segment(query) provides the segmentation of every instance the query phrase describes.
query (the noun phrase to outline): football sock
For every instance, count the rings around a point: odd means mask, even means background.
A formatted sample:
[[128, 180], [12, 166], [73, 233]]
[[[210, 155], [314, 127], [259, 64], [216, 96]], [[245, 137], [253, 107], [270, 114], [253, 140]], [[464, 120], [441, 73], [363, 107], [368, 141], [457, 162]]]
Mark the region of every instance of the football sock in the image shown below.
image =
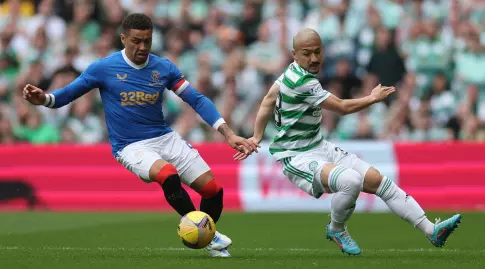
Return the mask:
[[183, 216], [188, 213], [196, 210], [194, 205], [189, 195], [186, 190], [182, 187], [181, 183], [180, 178], [176, 169], [172, 164], [167, 164], [162, 168], [157, 176], [156, 181], [161, 185], [164, 192], [165, 197], [170, 206], [175, 209], [177, 213]]
[[434, 228], [434, 224], [428, 220], [423, 210], [419, 204], [415, 201], [413, 197], [409, 196], [390, 179], [388, 177], [384, 177], [376, 193], [376, 195], [382, 199], [392, 211], [400, 217], [408, 222], [423, 232], [427, 235], [432, 235]]
[[218, 221], [221, 215], [223, 208], [223, 188], [213, 179], [203, 187], [199, 192], [202, 197], [200, 205], [200, 210], [208, 214], [212, 218], [214, 222]]
[[351, 169], [347, 169], [341, 166], [337, 166], [330, 171], [328, 182], [330, 189], [334, 193], [331, 203], [331, 216], [330, 229], [333, 231], [337, 231], [344, 230], [346, 221], [350, 218], [355, 208], [355, 204], [360, 192], [362, 184], [362, 179], [359, 173]]

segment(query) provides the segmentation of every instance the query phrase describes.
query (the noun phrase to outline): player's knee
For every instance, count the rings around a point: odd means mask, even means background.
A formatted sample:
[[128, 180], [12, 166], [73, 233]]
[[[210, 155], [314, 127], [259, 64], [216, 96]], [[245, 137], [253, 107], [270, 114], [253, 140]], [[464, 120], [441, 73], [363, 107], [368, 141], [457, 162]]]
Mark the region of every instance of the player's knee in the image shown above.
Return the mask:
[[160, 171], [159, 176], [156, 181], [161, 185], [165, 195], [165, 197], [169, 203], [177, 203], [184, 199], [184, 191], [183, 191], [179, 176], [176, 172], [174, 174], [174, 168], [170, 167], [166, 167], [168, 168], [164, 171]]
[[362, 184], [362, 179], [361, 175], [357, 172], [351, 169], [345, 168], [338, 166], [332, 172], [330, 176], [330, 187], [337, 191], [344, 191], [349, 193], [356, 194], [360, 193], [361, 188]]
[[216, 223], [219, 219], [223, 210], [224, 205], [223, 204], [223, 188], [213, 179], [212, 179], [198, 191], [202, 197], [200, 207], [201, 211], [205, 212], [210, 215]]
[[203, 198], [209, 198], [214, 197], [218, 195], [223, 195], [223, 189], [221, 185], [214, 179], [211, 179], [208, 183], [203, 186], [198, 192], [202, 197]]
[[177, 169], [171, 164], [165, 164], [160, 170], [157, 175], [155, 179], [155, 181], [159, 183], [164, 187], [164, 185], [171, 185], [176, 184], [180, 185], [180, 178], [179, 178]]
[[344, 178], [346, 179], [346, 183], [351, 191], [354, 192], [359, 193], [361, 188], [362, 182], [362, 178], [359, 173], [351, 169], [347, 169], [342, 173]]

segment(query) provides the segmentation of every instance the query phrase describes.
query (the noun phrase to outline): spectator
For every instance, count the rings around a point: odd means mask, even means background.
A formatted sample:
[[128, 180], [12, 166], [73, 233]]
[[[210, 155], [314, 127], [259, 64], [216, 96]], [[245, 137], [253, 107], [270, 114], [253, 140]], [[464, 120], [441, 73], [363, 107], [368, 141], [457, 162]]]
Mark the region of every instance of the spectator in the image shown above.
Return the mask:
[[[20, 89], [29, 82], [49, 91], [68, 85], [91, 63], [123, 47], [119, 37], [121, 20], [130, 12], [143, 12], [152, 17], [155, 26], [152, 45], [153, 53], [166, 57], [177, 65], [196, 88], [211, 98], [229, 123], [242, 135], [250, 135], [260, 100], [291, 60], [292, 37], [301, 27], [311, 27], [320, 33], [324, 46], [324, 67], [317, 77], [326, 89], [342, 98], [358, 97], [367, 94], [379, 83], [397, 87], [397, 92], [383, 104], [377, 104], [359, 113], [342, 117], [333, 113], [323, 113], [322, 127], [326, 135], [333, 139], [387, 139], [405, 141], [422, 141], [455, 139], [485, 141], [485, 23], [485, 5], [483, 0], [425, 0], [419, 1], [373, 0], [240, 0], [99, 0], [58, 1], [54, 0], [3, 0], [0, 6], [0, 143], [28, 142], [35, 143], [71, 142], [76, 143], [97, 143], [106, 141], [103, 119], [99, 93], [95, 88], [86, 98], [56, 110], [41, 107], [35, 110], [19, 100]], [[195, 142], [221, 139], [207, 126], [173, 93], [166, 91], [162, 108], [167, 121], [187, 139]], [[269, 127], [265, 137], [270, 139], [277, 129]]]
[[361, 75], [365, 73], [365, 69], [368, 65], [371, 58], [373, 54], [373, 49], [375, 45], [375, 38], [377, 31], [381, 24], [381, 19], [379, 14], [377, 10], [372, 6], [368, 6], [366, 13], [366, 24], [362, 28], [360, 32], [357, 37], [357, 46], [358, 44], [356, 59], [358, 66], [357, 74]]
[[101, 121], [99, 117], [95, 115], [92, 107], [93, 99], [93, 91], [91, 93], [80, 98], [79, 98], [75, 104], [73, 104], [71, 114], [68, 118], [66, 123], [66, 127], [73, 135], [75, 142], [85, 144], [92, 144], [101, 142], [104, 138], [104, 129]]
[[452, 134], [445, 129], [436, 124], [433, 124], [432, 114], [430, 109], [430, 105], [429, 101], [423, 101], [423, 102], [419, 110], [412, 115], [412, 123], [413, 129], [409, 135], [409, 139], [412, 141], [421, 141], [419, 142], [428, 141], [439, 141], [448, 140], [452, 139]]
[[376, 47], [370, 60], [368, 67], [368, 72], [374, 74], [378, 77], [379, 83], [389, 86], [394, 86], [402, 79], [406, 71], [403, 60], [399, 54], [393, 42], [392, 33], [387, 29], [381, 27], [378, 30], [376, 36]]
[[267, 24], [261, 24], [258, 31], [258, 37], [257, 41], [252, 44], [248, 47], [247, 59], [249, 67], [255, 69], [258, 73], [261, 80], [268, 81], [275, 81], [280, 74], [278, 73], [285, 67], [286, 61], [286, 52], [279, 47], [275, 47], [273, 43], [270, 42], [270, 35], [269, 28]]
[[441, 127], [444, 127], [456, 113], [457, 103], [454, 95], [450, 92], [448, 84], [447, 77], [442, 73], [438, 73], [434, 78], [432, 83], [431, 90], [429, 90], [429, 96], [425, 97], [424, 105], [429, 105], [429, 111], [431, 114], [432, 122]]
[[338, 82], [341, 86], [340, 98], [348, 99], [352, 97], [350, 96], [355, 96], [355, 92], [360, 91], [362, 84], [360, 79], [351, 70], [352, 66], [350, 61], [346, 59], [342, 59], [336, 62], [335, 69], [335, 75], [327, 80], [325, 76], [322, 81], [321, 78], [321, 83], [323, 87], [326, 87], [329, 81], [333, 81]]
[[249, 46], [258, 39], [260, 23], [261, 23], [260, 4], [255, 1], [245, 1], [245, 3], [240, 20], [238, 30], [243, 34], [244, 38], [244, 45]]
[[[18, 106], [17, 113], [18, 111], [18, 122], [13, 127], [12, 132], [17, 140], [23, 141], [35, 144], [40, 144], [57, 143], [61, 141], [59, 130], [54, 126], [50, 124], [43, 122], [41, 114], [38, 111], [31, 107], [28, 107], [24, 104]], [[16, 103], [22, 102], [21, 100]]]
[[280, 5], [276, 8], [275, 15], [268, 18], [264, 23], [268, 25], [269, 30], [270, 34], [270, 41], [274, 44], [280, 46], [282, 50], [286, 50], [291, 51], [292, 47], [292, 42], [293, 36], [297, 33], [301, 26], [300, 22], [297, 18], [289, 16], [290, 11], [286, 5]]
[[55, 0], [41, 0], [38, 8], [38, 12], [29, 22], [29, 26], [26, 30], [29, 37], [33, 37], [40, 27], [44, 27], [45, 29], [47, 38], [52, 41], [53, 46], [57, 45], [61, 45], [62, 39], [64, 38], [66, 30], [66, 23], [61, 17], [54, 13], [54, 8]]

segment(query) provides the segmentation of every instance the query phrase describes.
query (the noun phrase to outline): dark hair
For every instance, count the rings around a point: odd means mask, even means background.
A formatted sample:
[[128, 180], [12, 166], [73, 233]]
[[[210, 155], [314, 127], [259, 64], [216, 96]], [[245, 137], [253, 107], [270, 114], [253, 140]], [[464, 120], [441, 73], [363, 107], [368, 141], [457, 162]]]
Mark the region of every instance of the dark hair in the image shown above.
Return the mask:
[[153, 29], [153, 27], [152, 20], [146, 15], [142, 13], [133, 13], [125, 17], [122, 23], [122, 29], [125, 34], [130, 30], [132, 29], [139, 30], [149, 30]]

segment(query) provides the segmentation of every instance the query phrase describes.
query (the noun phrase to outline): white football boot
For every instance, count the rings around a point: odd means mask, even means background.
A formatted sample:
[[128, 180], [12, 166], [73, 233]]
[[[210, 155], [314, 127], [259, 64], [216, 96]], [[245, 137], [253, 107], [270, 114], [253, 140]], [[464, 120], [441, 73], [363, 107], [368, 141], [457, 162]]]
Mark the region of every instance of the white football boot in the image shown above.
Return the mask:
[[232, 240], [228, 237], [216, 231], [215, 235], [212, 241], [211, 242], [206, 248], [209, 252], [209, 254], [213, 257], [231, 257], [230, 253], [226, 249], [232, 245]]

